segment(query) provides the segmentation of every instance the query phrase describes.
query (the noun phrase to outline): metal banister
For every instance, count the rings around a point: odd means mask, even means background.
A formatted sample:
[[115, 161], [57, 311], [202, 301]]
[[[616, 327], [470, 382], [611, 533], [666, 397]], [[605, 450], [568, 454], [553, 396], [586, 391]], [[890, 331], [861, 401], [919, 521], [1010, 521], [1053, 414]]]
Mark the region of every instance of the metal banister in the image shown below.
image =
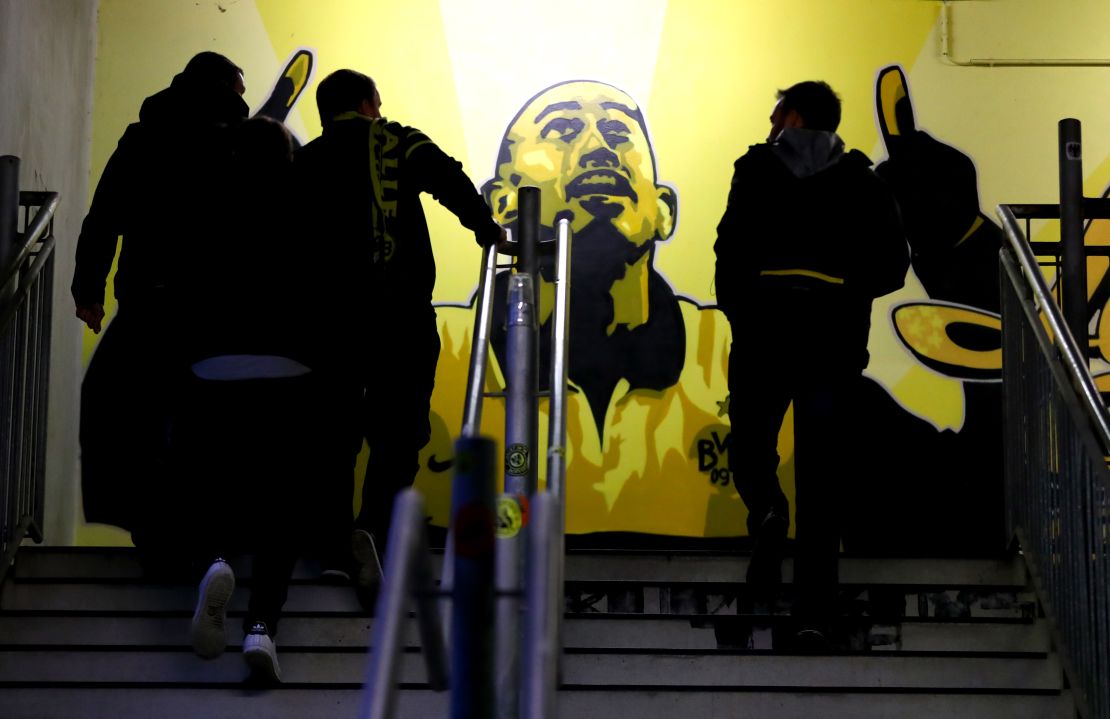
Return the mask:
[[[38, 255], [40, 264], [44, 254], [43, 248], [36, 247], [51, 227], [56, 210], [60, 201], [60, 195], [56, 192], [19, 192], [19, 204], [27, 209], [28, 213], [31, 207], [38, 205], [38, 209], [30, 220], [21, 236], [22, 245], [14, 257], [0, 269], [0, 287], [6, 286], [19, 272], [20, 268], [32, 254]], [[51, 231], [46, 239], [53, 248], [53, 236]], [[0, 329], [4, 326], [0, 321]]]
[[1020, 229], [1014, 207], [1001, 206], [997, 209], [1008, 241], [999, 255], [1002, 272], [1003, 384], [1007, 529], [1018, 541], [1043, 610], [1052, 627], [1052, 639], [1080, 715], [1085, 719], [1110, 719], [1110, 685], [1105, 680], [1110, 668], [1110, 471], [1106, 462], [1110, 441], [1108, 414], [1079, 349]]
[[999, 205], [996, 212], [1001, 221], [1010, 251], [1014, 254], [1028, 288], [1032, 294], [1036, 306], [1050, 327], [1058, 353], [1074, 389], [1082, 397], [1094, 429], [1102, 445], [1104, 453], [1110, 453], [1110, 416], [1091, 376], [1085, 360], [1072, 333], [1067, 327], [1060, 309], [1054, 300], [1046, 281], [1010, 207], [1006, 205]]
[[55, 240], [52, 223], [61, 197], [55, 192], [19, 192], [18, 185], [19, 158], [7, 156], [0, 158], [0, 583], [4, 579], [24, 538], [42, 542], [45, 496], [45, 475], [54, 260]]
[[482, 269], [477, 296], [477, 303], [472, 335], [471, 354], [467, 381], [466, 396], [461, 434], [462, 437], [477, 437], [480, 431], [485, 377], [488, 359], [493, 307], [493, 294], [497, 265], [497, 249], [493, 246], [488, 246], [483, 249], [482, 260]]
[[[457, 443], [452, 515], [440, 587], [440, 623], [424, 622], [428, 607], [421, 608], [421, 630], [438, 664], [442, 639], [449, 636], [452, 655], [452, 719], [490, 717], [543, 719], [554, 715], [561, 648], [564, 559], [571, 232], [568, 218], [556, 222], [556, 247], [555, 300], [552, 322], [547, 489], [537, 490], [536, 429], [538, 422], [538, 311], [539, 189], [522, 187], [518, 243], [505, 242], [501, 249], [518, 256], [517, 272], [509, 277], [506, 352], [506, 441], [504, 506], [516, 504], [517, 516], [496, 539], [496, 567], [475, 539], [485, 530], [480, 518], [488, 514], [489, 548], [494, 547], [493, 530], [492, 491], [493, 442], [479, 437], [487, 367], [498, 250], [492, 246], [484, 250], [476, 305], [462, 431]], [[423, 561], [424, 551], [413, 548], [414, 532], [422, 531], [422, 502], [412, 490], [397, 499], [371, 646], [374, 652], [361, 716], [365, 719], [388, 719], [394, 707], [401, 623], [406, 595], [412, 588], [414, 563]], [[485, 473], [477, 471], [479, 464], [490, 469]]]

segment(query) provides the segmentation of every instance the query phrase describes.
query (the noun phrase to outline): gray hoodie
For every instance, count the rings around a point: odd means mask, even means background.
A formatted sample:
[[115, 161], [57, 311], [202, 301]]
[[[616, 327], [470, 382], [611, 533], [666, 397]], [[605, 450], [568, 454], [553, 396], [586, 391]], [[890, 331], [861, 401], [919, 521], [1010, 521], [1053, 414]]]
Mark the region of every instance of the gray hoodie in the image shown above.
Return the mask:
[[844, 154], [844, 142], [835, 132], [812, 130], [801, 128], [786, 128], [771, 146], [774, 153], [796, 177], [801, 178], [813, 175], [829, 167], [838, 161]]

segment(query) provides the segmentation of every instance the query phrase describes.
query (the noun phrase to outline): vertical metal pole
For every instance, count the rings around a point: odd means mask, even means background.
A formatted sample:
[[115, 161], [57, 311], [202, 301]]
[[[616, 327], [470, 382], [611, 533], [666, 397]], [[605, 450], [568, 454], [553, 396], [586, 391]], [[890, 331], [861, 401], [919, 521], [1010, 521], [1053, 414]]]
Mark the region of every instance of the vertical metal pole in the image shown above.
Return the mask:
[[[471, 353], [461, 433], [462, 438], [477, 437], [480, 432], [493, 311], [493, 298], [496, 275], [498, 253], [496, 247], [485, 247], [482, 257], [482, 272], [480, 276], [477, 302], [472, 334]], [[450, 643], [452, 620], [451, 603], [446, 596], [453, 591], [455, 564], [455, 539], [453, 525], [447, 534], [439, 587], [445, 594], [440, 611], [446, 640]]]
[[557, 626], [562, 604], [561, 590], [557, 597], [551, 590], [559, 579], [558, 563], [556, 553], [562, 549], [561, 534], [556, 531], [556, 523], [561, 521], [562, 513], [559, 500], [552, 492], [545, 491], [535, 494], [528, 557], [526, 597], [527, 606], [524, 637], [527, 650], [523, 656], [522, 715], [525, 719], [553, 719], [555, 715], [555, 693], [557, 668], [561, 647], [557, 631]]
[[497, 251], [495, 247], [485, 247], [482, 257], [482, 273], [479, 280], [478, 299], [472, 335], [471, 354], [461, 437], [477, 437], [480, 430], [486, 367], [488, 356], [490, 332], [492, 323], [493, 291], [496, 271]]
[[1084, 245], [1082, 208], [1083, 198], [1083, 186], [1081, 126], [1077, 119], [1068, 118], [1059, 121], [1059, 167], [1062, 258], [1062, 307], [1066, 322], [1076, 341], [1084, 360], [1089, 357], [1089, 338], [1087, 301], [1086, 258]]
[[19, 173], [20, 161], [18, 157], [7, 155], [0, 157], [0, 270], [7, 269], [7, 263], [11, 261], [17, 252], [19, 201]]
[[396, 691], [395, 677], [400, 658], [406, 607], [413, 586], [414, 564], [420, 541], [424, 538], [424, 506], [419, 493], [408, 488], [397, 495], [390, 528], [385, 566], [388, 570], [383, 582], [376, 605], [371, 635], [371, 656], [366, 687], [359, 719], [390, 719], [393, 715]]
[[456, 462], [452, 504], [452, 534], [455, 544], [451, 614], [454, 631], [450, 642], [452, 687], [450, 719], [494, 719], [493, 633], [494, 619], [494, 546], [496, 443], [487, 438], [464, 438], [455, 443]]
[[[8, 266], [20, 250], [18, 226], [19, 208], [19, 173], [20, 161], [18, 157], [8, 155], [0, 157], [0, 273], [8, 271]], [[14, 296], [19, 285], [17, 272], [10, 281], [0, 286], [0, 306]], [[4, 275], [0, 274], [1, 283]]]
[[[16, 373], [15, 353], [20, 351], [17, 340], [18, 322], [13, 320], [9, 328], [0, 335], [0, 403], [0, 437], [6, 438], [0, 445], [0, 524], [0, 549], [6, 550], [12, 539], [18, 517], [18, 506], [13, 507], [18, 484], [16, 456], [19, 436], [13, 432], [17, 419], [17, 412], [22, 410], [15, 405]], [[0, 284], [0, 310], [14, 296], [18, 287], [18, 272], [6, 284], [3, 279], [10, 263], [18, 252], [19, 178], [19, 160], [16, 156], [0, 156]]]
[[506, 338], [506, 378], [507, 382], [504, 491], [497, 503], [496, 586], [498, 592], [496, 618], [496, 678], [498, 719], [516, 719], [519, 709], [519, 671], [521, 644], [520, 620], [523, 562], [526, 550], [525, 526], [528, 520], [528, 499], [535, 491], [537, 483], [535, 456], [537, 429], [537, 323], [534, 284], [539, 223], [539, 190], [533, 186], [520, 189], [518, 224], [520, 255], [518, 270], [509, 280]]
[[[551, 393], [549, 419], [547, 490], [556, 500], [557, 511], [552, 562], [554, 563], [552, 585], [549, 589], [549, 599], [553, 604], [553, 627], [556, 655], [555, 684], [559, 683], [563, 674], [562, 657], [562, 634], [564, 599], [565, 558], [566, 456], [567, 432], [567, 402], [569, 359], [569, 310], [571, 298], [570, 269], [572, 250], [572, 236], [569, 219], [564, 218], [557, 221], [557, 250], [555, 303], [552, 327], [552, 354], [550, 383]], [[554, 711], [554, 707], [548, 706], [548, 711]]]

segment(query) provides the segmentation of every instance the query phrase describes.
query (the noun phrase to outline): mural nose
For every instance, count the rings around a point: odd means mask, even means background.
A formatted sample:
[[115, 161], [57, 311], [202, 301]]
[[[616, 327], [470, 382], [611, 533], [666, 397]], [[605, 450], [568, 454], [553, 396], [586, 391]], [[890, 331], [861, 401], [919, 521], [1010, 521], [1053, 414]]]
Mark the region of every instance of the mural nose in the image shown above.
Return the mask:
[[583, 155], [579, 162], [580, 166], [585, 169], [610, 168], [618, 167], [619, 161], [615, 153], [604, 147], [600, 147]]

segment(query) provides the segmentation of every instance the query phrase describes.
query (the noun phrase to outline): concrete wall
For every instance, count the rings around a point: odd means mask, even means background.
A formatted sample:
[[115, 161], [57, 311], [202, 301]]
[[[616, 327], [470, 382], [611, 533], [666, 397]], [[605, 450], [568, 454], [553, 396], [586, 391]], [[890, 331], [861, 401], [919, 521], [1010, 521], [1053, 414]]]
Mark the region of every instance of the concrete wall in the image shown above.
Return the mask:
[[79, 506], [77, 423], [81, 372], [81, 326], [74, 317], [69, 291], [76, 239], [88, 204], [94, 59], [98, 0], [0, 0], [0, 155], [15, 155], [21, 158], [21, 189], [59, 191], [62, 197], [55, 224], [56, 242], [54, 312], [49, 406], [46, 519], [44, 530], [48, 544], [71, 544]]

